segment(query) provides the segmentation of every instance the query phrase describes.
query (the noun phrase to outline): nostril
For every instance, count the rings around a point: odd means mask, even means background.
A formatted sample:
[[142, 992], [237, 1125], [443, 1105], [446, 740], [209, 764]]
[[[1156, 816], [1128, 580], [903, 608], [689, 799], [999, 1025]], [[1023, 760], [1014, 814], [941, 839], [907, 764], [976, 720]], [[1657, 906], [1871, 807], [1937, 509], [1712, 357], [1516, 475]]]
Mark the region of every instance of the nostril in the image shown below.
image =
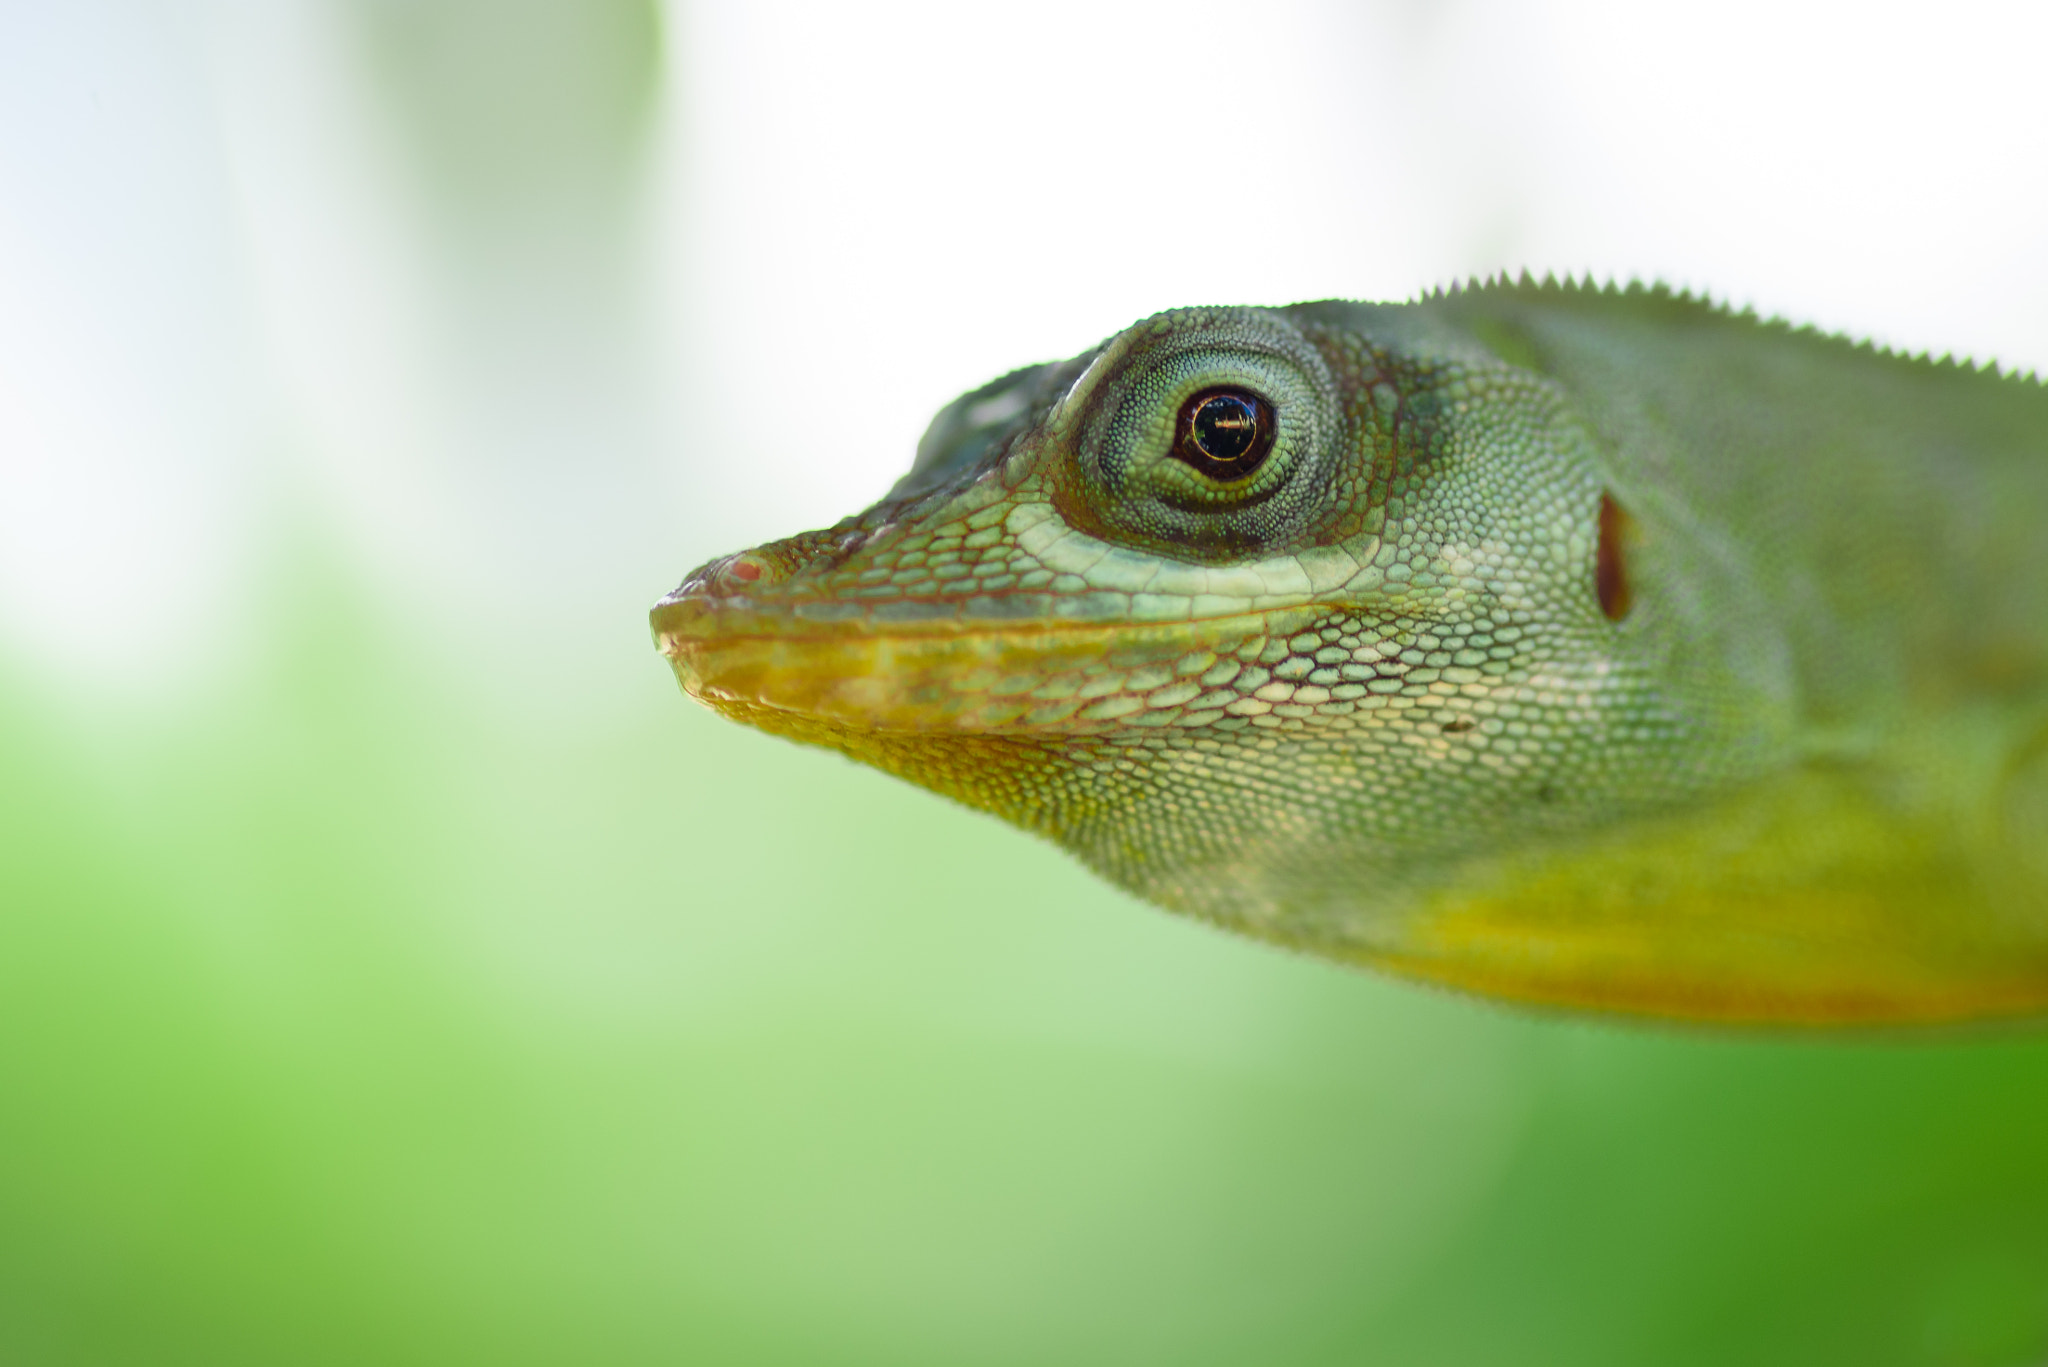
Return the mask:
[[701, 603], [732, 597], [751, 597], [754, 592], [777, 586], [784, 576], [773, 558], [749, 551], [713, 560], [698, 567], [671, 593], [662, 600], [662, 605], [695, 601]]
[[714, 593], [739, 593], [753, 587], [762, 587], [776, 580], [771, 564], [752, 552], [742, 552], [714, 564], [708, 576]]

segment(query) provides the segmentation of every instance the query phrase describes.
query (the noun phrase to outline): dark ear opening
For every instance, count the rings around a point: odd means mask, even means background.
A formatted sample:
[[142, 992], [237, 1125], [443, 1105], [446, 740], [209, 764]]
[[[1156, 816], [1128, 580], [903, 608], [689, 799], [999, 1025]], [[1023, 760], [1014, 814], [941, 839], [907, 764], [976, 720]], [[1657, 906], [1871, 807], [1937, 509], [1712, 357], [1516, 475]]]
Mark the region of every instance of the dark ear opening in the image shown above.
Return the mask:
[[1603, 491], [1598, 514], [1598, 538], [1595, 567], [1595, 589], [1600, 608], [1609, 620], [1619, 622], [1627, 615], [1632, 605], [1632, 590], [1627, 561], [1627, 551], [1633, 539], [1632, 519], [1610, 494]]

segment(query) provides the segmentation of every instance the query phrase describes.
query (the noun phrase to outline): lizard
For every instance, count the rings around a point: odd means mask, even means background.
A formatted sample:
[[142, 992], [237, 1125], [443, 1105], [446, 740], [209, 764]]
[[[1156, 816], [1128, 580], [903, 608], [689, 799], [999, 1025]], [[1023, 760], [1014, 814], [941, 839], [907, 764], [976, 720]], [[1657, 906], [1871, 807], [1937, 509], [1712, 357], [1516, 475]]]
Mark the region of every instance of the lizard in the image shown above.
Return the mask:
[[1312, 954], [1538, 1007], [1751, 1026], [1879, 1026], [2027, 1016], [2048, 1005], [2048, 385], [1989, 366], [1907, 356], [1653, 285], [1538, 281], [1523, 275], [1441, 289], [1408, 303], [1176, 309], [1148, 318], [1070, 361], [1021, 368], [959, 398], [934, 418], [909, 471], [876, 505], [835, 525], [709, 561], [652, 610], [652, 630], [686, 694], [731, 719], [849, 756], [1052, 840], [1140, 899]]

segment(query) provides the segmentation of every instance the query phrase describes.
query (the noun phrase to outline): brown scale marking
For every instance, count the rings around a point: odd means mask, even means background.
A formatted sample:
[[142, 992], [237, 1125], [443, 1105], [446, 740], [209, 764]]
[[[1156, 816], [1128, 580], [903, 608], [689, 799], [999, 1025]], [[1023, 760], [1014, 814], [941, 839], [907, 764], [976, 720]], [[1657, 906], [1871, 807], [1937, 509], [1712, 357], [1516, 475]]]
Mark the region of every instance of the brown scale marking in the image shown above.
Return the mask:
[[1618, 622], [1626, 617], [1632, 605], [1632, 593], [1627, 566], [1627, 553], [1634, 534], [1633, 520], [1608, 492], [1603, 491], [1599, 508], [1595, 576], [1596, 595], [1603, 614], [1611, 621]]

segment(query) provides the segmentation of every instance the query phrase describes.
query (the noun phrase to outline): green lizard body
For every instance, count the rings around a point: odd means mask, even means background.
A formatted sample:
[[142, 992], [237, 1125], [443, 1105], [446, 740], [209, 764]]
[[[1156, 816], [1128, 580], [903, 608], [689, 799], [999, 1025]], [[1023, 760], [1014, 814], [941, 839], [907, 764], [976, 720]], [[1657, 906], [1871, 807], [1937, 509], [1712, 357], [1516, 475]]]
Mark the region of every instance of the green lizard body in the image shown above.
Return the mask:
[[1727, 1021], [1803, 1023], [1930, 1021], [2048, 1010], [2048, 399], [2037, 382], [1895, 356], [1639, 287], [1620, 291], [1527, 284], [1473, 287], [1409, 305], [1180, 310], [1149, 319], [1072, 362], [1017, 371], [944, 409], [890, 497], [857, 518], [703, 566], [653, 612], [656, 635], [689, 694], [739, 721], [848, 754], [1056, 840], [1139, 896], [1264, 938], [1489, 994], [1557, 1005]]

